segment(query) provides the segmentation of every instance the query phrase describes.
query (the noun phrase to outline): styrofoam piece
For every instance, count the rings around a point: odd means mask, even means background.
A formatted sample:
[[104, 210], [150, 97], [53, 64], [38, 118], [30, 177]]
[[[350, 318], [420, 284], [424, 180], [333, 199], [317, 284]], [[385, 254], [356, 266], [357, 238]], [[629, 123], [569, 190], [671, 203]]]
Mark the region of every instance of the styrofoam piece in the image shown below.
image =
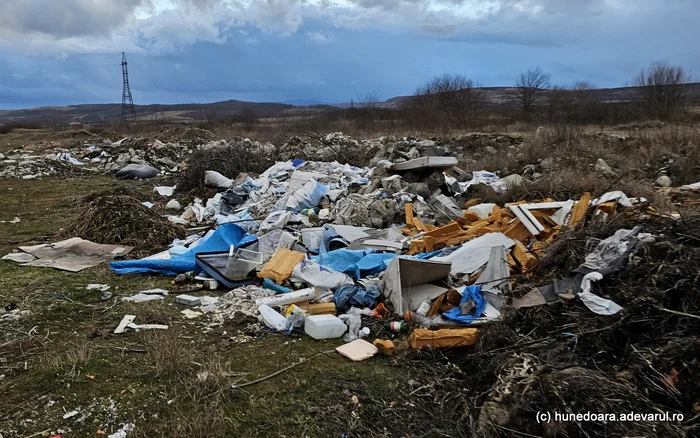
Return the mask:
[[176, 303], [185, 305], [190, 306], [197, 306], [201, 304], [200, 299], [201, 298], [193, 296], [191, 295], [184, 294], [176, 296]]
[[486, 219], [492, 214], [493, 210], [496, 205], [495, 203], [481, 203], [483, 204], [478, 204], [471, 207], [466, 210], [477, 214], [480, 219]]
[[357, 339], [349, 343], [343, 345], [336, 348], [336, 351], [342, 355], [354, 361], [361, 361], [372, 357], [378, 353], [378, 348], [372, 344], [362, 339]]
[[256, 300], [256, 305], [267, 305], [272, 307], [292, 304], [300, 302], [312, 300], [318, 297], [318, 291], [314, 288], [309, 288], [274, 296], [262, 298]]
[[121, 334], [125, 332], [125, 330], [129, 324], [133, 323], [136, 317], [135, 315], [125, 315], [121, 321], [118, 326], [114, 331], [115, 334]]
[[436, 157], [423, 157], [406, 161], [404, 162], [392, 164], [391, 169], [395, 171], [403, 171], [430, 168], [448, 168], [457, 165], [457, 159], [454, 157]]

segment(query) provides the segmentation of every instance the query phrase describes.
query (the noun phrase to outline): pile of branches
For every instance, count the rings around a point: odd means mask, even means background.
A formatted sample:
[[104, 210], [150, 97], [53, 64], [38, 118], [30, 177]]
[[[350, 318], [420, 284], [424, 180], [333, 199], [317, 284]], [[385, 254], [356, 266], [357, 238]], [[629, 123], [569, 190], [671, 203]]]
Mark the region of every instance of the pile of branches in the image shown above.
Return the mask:
[[107, 194], [101, 193], [91, 194], [79, 201], [81, 207], [77, 221], [63, 231], [63, 234], [72, 237], [77, 236], [100, 244], [118, 244], [136, 248], [130, 255], [139, 256], [161, 250], [168, 245], [176, 238], [184, 239], [186, 232], [184, 228], [170, 222], [151, 209], [147, 208], [137, 199], [131, 196], [117, 192]]
[[[506, 310], [500, 322], [482, 329], [477, 345], [468, 354], [463, 351], [447, 352], [447, 359], [457, 365], [469, 391], [470, 424], [475, 424], [479, 436], [543, 436], [698, 436], [700, 432], [700, 343], [700, 273], [696, 265], [700, 257], [700, 216], [678, 221], [670, 219], [654, 221], [630, 215], [619, 217], [605, 224], [590, 225], [566, 234], [549, 248], [530, 278], [520, 281], [532, 287], [548, 283], [555, 277], [562, 277], [579, 265], [596, 244], [619, 229], [642, 225], [643, 231], [656, 235], [656, 241], [642, 246], [628, 260], [626, 267], [596, 283], [595, 293], [615, 301], [624, 308], [617, 315], [601, 316], [592, 312], [577, 299], [570, 302], [558, 301], [539, 307]], [[537, 412], [555, 413], [566, 414], [600, 413], [681, 414], [684, 420], [615, 422], [611, 421], [538, 421]]]
[[233, 142], [226, 145], [197, 150], [188, 159], [185, 173], [180, 179], [177, 186], [177, 190], [184, 193], [194, 191], [205, 191], [205, 171], [210, 170], [216, 171], [232, 179], [236, 178], [240, 172], [262, 173], [275, 163], [276, 157], [253, 144]]

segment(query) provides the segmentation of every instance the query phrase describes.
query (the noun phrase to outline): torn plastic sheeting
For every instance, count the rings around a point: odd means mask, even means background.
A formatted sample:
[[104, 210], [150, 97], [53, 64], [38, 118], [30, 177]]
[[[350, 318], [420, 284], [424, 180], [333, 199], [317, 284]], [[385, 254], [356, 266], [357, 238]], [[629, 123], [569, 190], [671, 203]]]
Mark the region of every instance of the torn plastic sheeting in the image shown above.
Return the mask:
[[449, 254], [432, 258], [433, 261], [443, 261], [452, 263], [451, 274], [456, 276], [460, 274], [466, 274], [470, 275], [475, 272], [483, 266], [487, 264], [490, 256], [491, 248], [495, 246], [502, 246], [506, 249], [509, 249], [516, 244], [513, 240], [501, 233], [488, 233], [473, 240], [468, 241]]
[[238, 213], [226, 215], [222, 215], [220, 214], [213, 217], [219, 225], [227, 223], [235, 223], [239, 226], [247, 231], [252, 231], [259, 228], [258, 224], [246, 209]]
[[380, 272], [385, 270], [387, 266], [387, 261], [395, 257], [394, 253], [378, 253], [371, 250], [356, 250], [338, 249], [340, 250], [331, 251], [313, 258], [312, 259], [321, 265], [332, 269], [341, 272], [354, 274], [358, 278], [360, 278]]
[[357, 227], [349, 225], [326, 224], [322, 227], [324, 231], [322, 235], [320, 247], [320, 252], [325, 253], [332, 250], [332, 246], [331, 243], [339, 239], [347, 246], [355, 241], [369, 237], [366, 231], [370, 229], [366, 227]]
[[621, 191], [613, 191], [606, 193], [599, 198], [592, 201], [592, 205], [596, 206], [602, 204], [609, 202], [614, 201], [618, 203], [623, 206], [628, 207], [632, 206], [632, 204], [627, 196]]
[[265, 220], [260, 225], [260, 231], [266, 231], [283, 228], [289, 223], [301, 223], [308, 226], [311, 225], [307, 216], [301, 215], [300, 213], [280, 210], [281, 211], [275, 211], [269, 214]]
[[291, 277], [292, 281], [301, 281], [323, 290], [331, 290], [347, 284], [353, 284], [353, 280], [347, 275], [343, 273], [321, 265], [312, 260], [303, 260], [295, 266]]
[[481, 286], [481, 291], [488, 302], [497, 309], [502, 308], [505, 300], [504, 294], [509, 288], [510, 284], [508, 281], [510, 274], [510, 270], [506, 258], [506, 252], [504, 246], [496, 246], [491, 248], [489, 259], [485, 269], [481, 274], [475, 284]]
[[195, 254], [202, 252], [228, 251], [231, 245], [240, 247], [255, 241], [257, 237], [249, 234], [242, 228], [234, 224], [224, 224], [215, 230], [206, 240], [201, 239], [199, 244], [182, 255], [172, 256], [169, 260], [151, 259], [132, 260], [112, 262], [109, 267], [119, 275], [130, 274], [159, 274], [172, 276], [182, 273], [195, 270], [200, 271], [195, 260]]
[[465, 182], [459, 183], [459, 186], [462, 193], [466, 192], [468, 188], [474, 185], [481, 184], [486, 184], [490, 186], [496, 193], [504, 193], [507, 189], [506, 185], [502, 182], [498, 176], [488, 171], [483, 170], [474, 172], [472, 180]]
[[603, 275], [598, 272], [591, 272], [583, 277], [581, 285], [582, 290], [578, 295], [584, 304], [593, 312], [600, 315], [613, 315], [622, 310], [622, 307], [610, 300], [605, 299], [590, 292], [592, 282], [603, 279]]
[[267, 261], [279, 250], [283, 248], [291, 249], [296, 251], [303, 252], [303, 246], [298, 243], [296, 238], [290, 233], [280, 229], [275, 229], [264, 235], [259, 236], [257, 242], [252, 243], [247, 249], [257, 251], [263, 254], [263, 260]]
[[680, 186], [680, 190], [685, 191], [693, 191], [700, 190], [700, 182], [696, 182], [696, 183], [685, 185], [681, 187]]
[[324, 185], [314, 180], [308, 182], [301, 188], [295, 191], [287, 201], [286, 205], [286, 209], [297, 212], [318, 206], [321, 200], [327, 192], [327, 186]]
[[123, 296], [122, 301], [138, 303], [164, 299], [164, 296], [157, 294], [148, 294], [141, 292], [132, 296], [124, 297]]
[[[468, 324], [481, 317], [484, 312], [486, 305], [486, 301], [481, 293], [481, 286], [475, 285], [471, 286], [467, 286], [462, 293], [462, 297], [460, 301], [460, 305], [442, 314], [445, 318], [465, 324]], [[466, 315], [461, 313], [461, 305], [469, 302], [470, 300], [474, 300], [476, 305], [474, 313]]]
[[624, 262], [623, 258], [626, 253], [636, 247], [639, 241], [636, 237], [642, 228], [638, 226], [631, 230], [619, 229], [611, 236], [599, 242], [594, 251], [585, 257], [585, 261], [582, 266], [595, 270], [600, 270], [608, 268], [614, 265], [620, 265]]

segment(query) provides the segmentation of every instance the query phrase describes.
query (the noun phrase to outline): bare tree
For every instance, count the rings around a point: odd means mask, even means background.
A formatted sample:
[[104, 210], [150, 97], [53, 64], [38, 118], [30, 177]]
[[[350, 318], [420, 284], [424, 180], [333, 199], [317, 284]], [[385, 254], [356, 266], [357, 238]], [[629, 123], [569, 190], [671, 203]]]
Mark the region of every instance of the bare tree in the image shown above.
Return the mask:
[[687, 93], [683, 85], [691, 81], [690, 75], [680, 66], [669, 65], [666, 61], [658, 61], [652, 63], [646, 70], [642, 70], [633, 80], [634, 85], [639, 87], [638, 91], [641, 98], [650, 114], [655, 116], [662, 120], [667, 120], [677, 113], [687, 102]]
[[525, 118], [529, 118], [531, 114], [533, 105], [541, 98], [549, 86], [551, 75], [543, 71], [538, 65], [537, 67], [529, 67], [527, 71], [519, 74], [515, 81], [512, 93], [513, 97], [521, 105]]
[[239, 114], [240, 121], [242, 122], [245, 129], [251, 132], [259, 122], [259, 118], [257, 113], [253, 107], [245, 104]]
[[482, 85], [462, 75], [445, 73], [443, 75], [427, 79], [425, 83], [416, 90], [413, 97], [408, 101], [408, 109], [415, 121], [431, 125], [447, 125], [451, 127], [460, 126], [474, 117], [484, 107], [485, 97]]

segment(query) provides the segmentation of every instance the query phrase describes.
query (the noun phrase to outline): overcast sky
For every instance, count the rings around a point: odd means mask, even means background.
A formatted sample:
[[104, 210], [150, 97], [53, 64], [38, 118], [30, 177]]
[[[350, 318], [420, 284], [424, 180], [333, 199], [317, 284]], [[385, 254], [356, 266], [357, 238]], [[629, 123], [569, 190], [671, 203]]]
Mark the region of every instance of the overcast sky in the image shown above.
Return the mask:
[[697, 43], [700, 39], [700, 1], [694, 0], [105, 0], [0, 0], [0, 109], [121, 101], [121, 51], [126, 52], [135, 104], [208, 102], [224, 100], [345, 102], [373, 92], [382, 100], [411, 93], [427, 78], [445, 72], [464, 74], [488, 86], [510, 85], [517, 73], [534, 64], [551, 73], [554, 84], [567, 84], [584, 79], [600, 87], [622, 86], [651, 61], [664, 60], [685, 66], [696, 79], [700, 71]]

